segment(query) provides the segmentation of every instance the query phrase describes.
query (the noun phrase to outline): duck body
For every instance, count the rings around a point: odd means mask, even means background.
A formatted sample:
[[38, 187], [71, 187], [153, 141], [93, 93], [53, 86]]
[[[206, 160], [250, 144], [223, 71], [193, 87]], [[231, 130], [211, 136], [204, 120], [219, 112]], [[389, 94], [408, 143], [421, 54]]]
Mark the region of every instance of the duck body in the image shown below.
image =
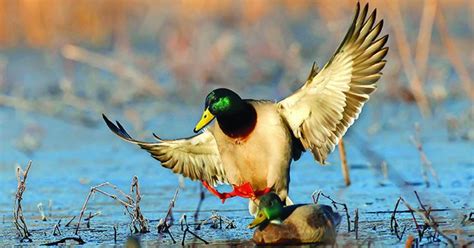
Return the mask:
[[337, 235], [336, 228], [340, 223], [342, 217], [336, 212], [334, 212], [330, 206], [318, 204], [301, 204], [288, 206], [284, 206], [284, 203], [275, 192], [271, 192], [261, 196], [258, 212], [253, 222], [249, 224], [249, 228], [259, 227], [255, 231], [253, 237], [254, 242], [260, 245], [267, 244], [280, 245], [313, 243], [328, 244], [334, 244]]
[[228, 178], [228, 182], [233, 185], [240, 185], [249, 182], [253, 189], [258, 190], [262, 190], [266, 188], [271, 188], [285, 201], [288, 195], [289, 171], [291, 161], [298, 148], [294, 146], [291, 132], [284, 122], [278, 111], [278, 107], [274, 102], [259, 100], [244, 100], [254, 108], [256, 113], [256, 120], [253, 128], [243, 135], [238, 137], [232, 137], [225, 133], [219, 121], [209, 128], [216, 141], [220, 156]]
[[331, 207], [326, 205], [312, 204], [306, 205], [294, 205], [286, 207], [290, 213], [282, 222], [281, 224], [270, 223], [263, 227], [257, 228], [253, 236], [254, 243], [261, 245], [262, 244], [298, 244], [311, 243], [334, 244], [336, 237], [336, 228], [339, 224], [340, 220], [340, 215], [332, 211]]

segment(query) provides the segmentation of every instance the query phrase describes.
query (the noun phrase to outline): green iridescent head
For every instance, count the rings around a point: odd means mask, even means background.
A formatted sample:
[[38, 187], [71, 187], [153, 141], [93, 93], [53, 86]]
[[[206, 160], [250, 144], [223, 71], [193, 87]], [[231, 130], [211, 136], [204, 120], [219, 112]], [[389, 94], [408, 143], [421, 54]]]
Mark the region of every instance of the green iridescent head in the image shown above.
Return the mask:
[[278, 195], [273, 192], [264, 195], [260, 198], [259, 209], [255, 218], [252, 223], [248, 225], [249, 228], [253, 228], [265, 222], [276, 220], [281, 220], [283, 212], [284, 204]]
[[205, 105], [205, 109], [208, 108], [211, 113], [216, 116], [228, 114], [234, 111], [239, 104], [242, 100], [236, 93], [231, 90], [224, 88], [220, 88], [214, 90], [210, 92], [206, 98]]
[[224, 88], [220, 88], [214, 90], [210, 92], [206, 98], [205, 103], [205, 109], [202, 115], [201, 119], [195, 127], [194, 131], [197, 132], [203, 128], [212, 121], [215, 117], [219, 118], [221, 116], [230, 115], [240, 110], [243, 104], [243, 102], [239, 95], [231, 90]]

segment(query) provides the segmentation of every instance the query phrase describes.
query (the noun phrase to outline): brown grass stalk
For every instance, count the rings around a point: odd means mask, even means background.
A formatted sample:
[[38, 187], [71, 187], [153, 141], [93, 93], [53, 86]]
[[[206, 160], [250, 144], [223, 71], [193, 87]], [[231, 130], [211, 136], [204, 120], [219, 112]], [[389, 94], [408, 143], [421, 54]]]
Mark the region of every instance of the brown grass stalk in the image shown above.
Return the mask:
[[422, 15], [421, 20], [416, 47], [415, 54], [415, 58], [416, 68], [420, 77], [420, 81], [425, 82], [426, 78], [426, 72], [427, 68], [430, 49], [432, 33], [434, 20], [436, 15], [436, 11], [438, 2], [437, 1], [425, 0], [424, 2]]
[[208, 223], [211, 223], [211, 228], [216, 229], [222, 229], [222, 224], [225, 224], [225, 229], [231, 229], [236, 228], [235, 222], [229, 218], [221, 215], [216, 211], [212, 211], [212, 213], [210, 217], [206, 219], [201, 222], [196, 226], [195, 230], [200, 230], [202, 226]]
[[427, 174], [427, 171], [430, 171], [431, 174], [436, 181], [439, 188], [440, 186], [441, 188], [441, 184], [438, 176], [431, 162], [424, 151], [420, 135], [420, 127], [418, 123], [415, 123], [415, 135], [410, 137], [411, 142], [415, 145], [420, 155], [420, 159], [422, 163], [422, 174], [424, 178], [425, 183], [429, 188], [429, 182]]
[[350, 177], [349, 170], [345, 148], [344, 142], [342, 138], [341, 138], [338, 145], [339, 153], [341, 162], [342, 172], [346, 186], [349, 186], [351, 183]]
[[[132, 181], [131, 188], [131, 193], [134, 197], [133, 201], [134, 205], [132, 218], [131, 225], [134, 229], [136, 233], [141, 232], [139, 233], [144, 233], [149, 232], [148, 221], [143, 215], [141, 211], [140, 205], [141, 197], [138, 180], [138, 176], [134, 176]], [[139, 225], [139, 228], [135, 227]]]
[[173, 221], [172, 210], [175, 205], [176, 200], [179, 192], [179, 186], [176, 190], [174, 195], [171, 201], [170, 202], [169, 207], [167, 213], [165, 217], [165, 221], [167, 222], [168, 221], [172, 223]]
[[173, 197], [170, 202], [167, 213], [165, 217], [165, 218], [160, 219], [158, 224], [157, 227], [158, 234], [167, 233], [169, 234], [171, 239], [172, 239], [173, 243], [177, 243], [176, 242], [170, 230], [173, 220], [172, 212], [172, 208], [174, 207], [179, 191], [179, 187], [178, 186]]
[[388, 5], [391, 6], [391, 9], [386, 11], [391, 20], [392, 25], [395, 35], [394, 35], [404, 72], [410, 83], [410, 88], [415, 98], [417, 104], [423, 117], [427, 117], [431, 115], [431, 109], [427, 98], [424, 93], [423, 84], [416, 70], [415, 63], [413, 62], [408, 40], [406, 36], [406, 32], [404, 26], [404, 24], [400, 10], [398, 1], [387, 1]]
[[447, 55], [460, 79], [465, 92], [470, 99], [474, 101], [474, 91], [471, 78], [469, 73], [465, 65], [459, 55], [454, 39], [449, 35], [446, 19], [440, 6], [438, 6], [439, 10], [437, 12], [436, 24], [440, 33], [441, 40], [446, 48]]
[[26, 240], [27, 241], [32, 242], [31, 237], [30, 239], [31, 234], [28, 229], [26, 222], [24, 218], [21, 202], [23, 198], [23, 194], [26, 189], [26, 182], [29, 171], [33, 161], [30, 160], [27, 165], [26, 170], [24, 170], [19, 166], [17, 166], [16, 171], [16, 176], [18, 184], [17, 189], [15, 196], [14, 206], [13, 213], [13, 222], [15, 226], [22, 241]]
[[[137, 232], [144, 233], [149, 232], [148, 225], [148, 220], [143, 217], [139, 204], [141, 197], [138, 185], [138, 178], [134, 175], [131, 186], [131, 194], [129, 195], [125, 193], [116, 186], [108, 182], [105, 182], [95, 186], [91, 187], [90, 191], [85, 200], [80, 212], [75, 232], [76, 236], [79, 231], [81, 221], [88, 204], [90, 197], [96, 193], [99, 193], [113, 199], [122, 205], [125, 209], [131, 219], [130, 225], [130, 229], [137, 233]], [[117, 195], [111, 194], [102, 190], [105, 187], [110, 187], [124, 199], [119, 198]], [[133, 193], [135, 193], [135, 197], [129, 196]]]
[[96, 68], [107, 71], [121, 78], [129, 80], [140, 90], [145, 93], [160, 97], [164, 92], [161, 88], [152, 78], [132, 67], [128, 66], [114, 58], [110, 58], [104, 55], [92, 52], [86, 49], [72, 45], [67, 45], [62, 48], [62, 55], [67, 59], [83, 63]]

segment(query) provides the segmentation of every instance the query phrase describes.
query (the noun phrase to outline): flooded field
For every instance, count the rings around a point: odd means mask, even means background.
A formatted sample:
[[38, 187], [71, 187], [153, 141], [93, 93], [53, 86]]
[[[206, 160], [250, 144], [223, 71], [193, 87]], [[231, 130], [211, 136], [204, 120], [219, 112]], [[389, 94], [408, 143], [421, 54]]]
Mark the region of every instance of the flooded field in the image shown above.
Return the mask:
[[[322, 67], [336, 49], [350, 23], [356, 4], [352, 1], [281, 1], [257, 1], [248, 5], [246, 1], [123, 1], [105, 0], [100, 2], [76, 0], [79, 6], [68, 4], [44, 5], [26, 1], [13, 2], [0, 0], [0, 15], [16, 21], [0, 21], [0, 246], [26, 246], [76, 244], [87, 246], [123, 246], [133, 236], [145, 246], [201, 245], [251, 247], [253, 231], [247, 228], [252, 219], [248, 211], [248, 199], [230, 198], [224, 204], [202, 187], [200, 182], [183, 178], [164, 168], [146, 152], [120, 139], [109, 130], [102, 118], [102, 112], [112, 120], [118, 120], [131, 135], [139, 140], [154, 141], [153, 132], [165, 139], [193, 136], [193, 128], [201, 115], [205, 97], [213, 89], [220, 87], [232, 88], [244, 98], [280, 100], [299, 88], [306, 78], [313, 62]], [[327, 160], [328, 165], [320, 166], [309, 152], [291, 166], [290, 196], [295, 203], [311, 203], [319, 193], [318, 203], [332, 205], [335, 200], [338, 211], [343, 218], [337, 230], [337, 246], [346, 247], [425, 246], [429, 247], [474, 246], [474, 108], [472, 40], [472, 1], [375, 1], [370, 3], [384, 23], [383, 34], [389, 34], [387, 63], [377, 89], [365, 106], [359, 118], [344, 136], [351, 186], [345, 186], [337, 147]], [[25, 185], [18, 184], [17, 166], [24, 170], [32, 160]], [[20, 195], [24, 222], [16, 227], [13, 220], [21, 213], [18, 203]], [[140, 196], [130, 190], [135, 175], [138, 180]], [[21, 238], [23, 225], [28, 227], [29, 238]], [[220, 191], [231, 191], [230, 186], [220, 186]], [[141, 221], [132, 223], [131, 216], [139, 216]], [[135, 232], [146, 226], [147, 232]]]
[[[312, 202], [312, 192], [320, 190], [337, 201], [347, 204], [350, 216], [351, 233], [347, 228], [347, 221], [343, 220], [339, 230], [338, 244], [369, 244], [402, 245], [409, 235], [418, 237], [411, 215], [401, 203], [396, 217], [404, 234], [400, 240], [390, 229], [391, 215], [398, 197], [402, 196], [415, 208], [419, 207], [413, 191], [417, 191], [423, 203], [431, 208], [433, 216], [439, 224], [439, 228], [453, 239], [471, 243], [474, 238], [474, 227], [472, 223], [474, 173], [473, 142], [460, 136], [450, 139], [444, 116], [458, 113], [471, 114], [472, 108], [467, 101], [448, 102], [437, 107], [439, 111], [430, 119], [420, 120], [415, 106], [395, 103], [381, 103], [374, 100], [369, 106], [346, 138], [352, 185], [346, 188], [341, 174], [339, 158], [336, 151], [330, 156], [330, 166], [318, 166], [308, 153], [291, 167], [290, 195], [295, 202]], [[11, 131], [1, 133], [2, 144], [1, 171], [2, 182], [0, 205], [2, 218], [0, 236], [4, 245], [21, 244], [12, 222], [13, 201], [17, 183], [15, 176], [15, 163], [20, 162], [24, 168], [29, 159], [33, 160], [23, 201], [25, 217], [35, 245], [51, 242], [66, 237], [74, 237], [76, 218], [69, 226], [65, 226], [73, 216], [78, 216], [84, 201], [91, 187], [104, 182], [111, 182], [124, 191], [128, 193], [133, 175], [138, 177], [142, 196], [141, 207], [144, 215], [149, 221], [150, 232], [138, 236], [146, 244], [174, 244], [168, 234], [158, 234], [156, 226], [161, 218], [165, 218], [171, 200], [180, 183], [178, 176], [163, 168], [143, 151], [118, 139], [103, 124], [91, 129], [52, 118], [3, 108], [0, 114], [2, 129]], [[185, 179], [180, 189], [172, 214], [174, 221], [170, 230], [177, 243], [181, 242], [182, 236], [179, 220], [185, 213], [193, 231], [206, 241], [216, 245], [239, 243], [251, 245], [252, 232], [245, 227], [252, 220], [248, 213], [246, 199], [230, 199], [224, 204], [207, 192], [196, 222], [193, 217], [200, 198], [200, 183]], [[130, 220], [122, 205], [103, 195], [97, 194], [91, 198], [85, 215], [95, 215], [86, 226], [85, 221], [78, 232], [87, 245], [106, 244], [122, 244], [130, 234], [129, 224]], [[151, 130], [164, 137], [171, 138], [189, 134], [200, 108], [184, 107], [176, 103], [169, 103], [169, 112], [161, 112], [144, 126], [143, 138], [151, 139]], [[30, 154], [19, 151], [17, 141], [25, 127], [32, 123], [46, 129], [41, 141], [41, 148]], [[429, 188], [424, 182], [419, 152], [410, 141], [410, 136], [415, 134], [414, 122], [419, 122], [423, 148], [438, 176], [440, 184], [429, 174]], [[222, 229], [213, 226], [211, 221], [195, 231], [195, 225], [214, 214], [221, 215], [233, 221], [232, 229], [224, 222]], [[446, 240], [438, 236], [429, 242], [429, 235], [434, 235], [434, 230], [428, 230], [420, 243], [430, 243], [442, 246], [446, 245]], [[359, 212], [357, 240], [354, 231], [354, 212], [357, 208]], [[202, 244], [188, 233], [185, 244]], [[110, 113], [113, 118], [123, 120], [125, 127], [131, 127], [124, 117]], [[61, 234], [53, 236], [55, 224], [60, 221]], [[42, 221], [40, 212], [37, 207], [41, 202], [46, 220]], [[464, 130], [472, 132], [472, 122]], [[416, 215], [419, 224], [423, 222], [422, 218]], [[371, 131], [376, 124], [380, 130]], [[116, 243], [114, 239], [114, 225], [116, 229]], [[331, 204], [322, 197], [321, 202]], [[380, 114], [384, 118], [374, 118]], [[340, 212], [345, 215], [341, 207]]]

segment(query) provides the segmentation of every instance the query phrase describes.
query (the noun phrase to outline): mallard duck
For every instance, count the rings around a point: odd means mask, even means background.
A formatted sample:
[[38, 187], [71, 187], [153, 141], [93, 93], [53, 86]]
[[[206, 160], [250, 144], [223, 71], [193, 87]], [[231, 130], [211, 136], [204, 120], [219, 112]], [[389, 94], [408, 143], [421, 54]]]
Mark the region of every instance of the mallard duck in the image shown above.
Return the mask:
[[[230, 197], [237, 196], [252, 198], [258, 203], [257, 197], [270, 191], [275, 191], [286, 204], [293, 204], [288, 196], [289, 172], [291, 160], [298, 160], [303, 152], [309, 150], [320, 164], [324, 164], [327, 157], [344, 134], [357, 118], [369, 96], [376, 88], [376, 82], [382, 75], [381, 71], [386, 62], [384, 58], [388, 50], [385, 46], [389, 35], [378, 38], [383, 26], [383, 21], [376, 22], [376, 9], [368, 16], [368, 4], [361, 11], [358, 3], [352, 24], [339, 47], [326, 65], [319, 71], [313, 66], [307, 80], [300, 89], [278, 102], [263, 100], [244, 99], [232, 90], [223, 88], [215, 89], [206, 96], [202, 117], [193, 130], [197, 135], [185, 139], [166, 140], [154, 135], [157, 141], [153, 142], [144, 142], [133, 139], [117, 121], [117, 126], [103, 116], [106, 123], [113, 132], [126, 141], [136, 144], [147, 151], [165, 167], [188, 178], [201, 181], [210, 191], [223, 200]], [[227, 193], [220, 193], [213, 186], [224, 183], [233, 185], [234, 191]], [[249, 204], [249, 211], [255, 214], [257, 207], [252, 199]], [[214, 124], [209, 124], [215, 119]]]
[[336, 212], [334, 212], [330, 206], [318, 204], [300, 204], [288, 206], [284, 206], [284, 204], [277, 194], [271, 192], [260, 197], [259, 210], [258, 210], [255, 220], [247, 227], [252, 228], [259, 226], [254, 233], [253, 239], [256, 244], [292, 244], [315, 243], [334, 244], [336, 237], [336, 227], [340, 224], [341, 216]]

